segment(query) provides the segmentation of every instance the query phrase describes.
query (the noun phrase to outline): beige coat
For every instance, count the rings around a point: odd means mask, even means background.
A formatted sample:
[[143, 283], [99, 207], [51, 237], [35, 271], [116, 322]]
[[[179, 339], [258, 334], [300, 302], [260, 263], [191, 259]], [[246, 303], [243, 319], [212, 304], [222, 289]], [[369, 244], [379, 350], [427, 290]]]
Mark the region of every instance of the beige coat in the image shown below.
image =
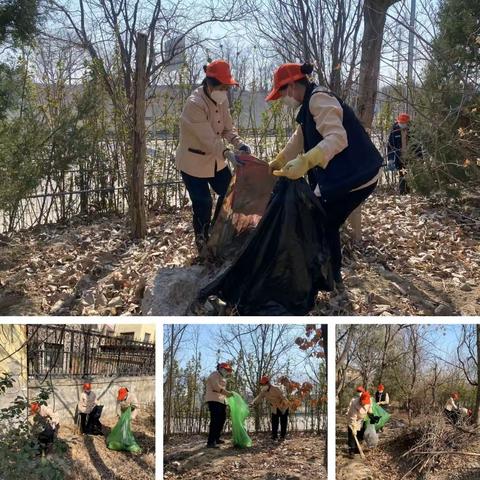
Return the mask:
[[446, 403], [445, 408], [446, 410], [450, 411], [454, 411], [458, 410], [458, 406], [456, 405], [455, 400], [451, 397], [450, 396]]
[[218, 371], [214, 371], [216, 372], [211, 373], [206, 382], [206, 387], [205, 402], [213, 401], [225, 404], [225, 402], [227, 392], [226, 387], [227, 383], [226, 379], [222, 377]]
[[349, 408], [347, 414], [347, 418], [348, 426], [352, 428], [355, 433], [361, 430], [363, 422], [367, 416], [369, 414], [373, 413], [371, 404], [365, 405], [366, 406], [361, 405], [359, 397], [355, 397], [350, 403]]
[[58, 415], [49, 406], [41, 405], [39, 412], [34, 416], [34, 422], [44, 428], [48, 425], [55, 429], [60, 425], [60, 421]]
[[80, 400], [78, 404], [78, 409], [79, 413], [81, 413], [90, 414], [95, 406], [96, 404], [96, 394], [92, 391], [88, 394], [84, 391], [81, 395]]
[[117, 405], [116, 410], [119, 416], [125, 412], [129, 407], [132, 407], [132, 412], [131, 417], [133, 421], [137, 418], [139, 410], [139, 405], [136, 395], [129, 391], [127, 398], [122, 401], [117, 401]]
[[289, 408], [289, 402], [288, 400], [280, 388], [274, 385], [270, 385], [268, 390], [262, 390], [258, 396], [253, 400], [252, 404], [256, 404], [264, 398], [270, 405], [273, 411], [276, 412], [277, 408], [283, 413]]
[[242, 142], [234, 127], [230, 113], [228, 100], [221, 104], [216, 104], [206, 95], [202, 85], [192, 93], [187, 100], [180, 118], [180, 132], [179, 143], [176, 153], [176, 165], [179, 170], [196, 177], [205, 178], [215, 177], [215, 172], [221, 170], [226, 167], [223, 152], [226, 147], [223, 138], [237, 148]]

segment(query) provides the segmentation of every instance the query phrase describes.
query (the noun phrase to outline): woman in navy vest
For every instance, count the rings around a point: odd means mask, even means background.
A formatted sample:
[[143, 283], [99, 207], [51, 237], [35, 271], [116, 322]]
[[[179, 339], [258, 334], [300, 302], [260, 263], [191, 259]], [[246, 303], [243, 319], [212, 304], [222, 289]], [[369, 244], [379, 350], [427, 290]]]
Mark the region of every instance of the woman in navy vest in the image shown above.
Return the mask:
[[292, 108], [300, 107], [296, 119], [299, 125], [285, 147], [270, 164], [273, 174], [295, 180], [308, 175], [308, 180], [313, 191], [319, 197], [326, 212], [326, 232], [331, 251], [334, 279], [337, 286], [342, 286], [341, 265], [342, 261], [340, 235], [340, 228], [352, 211], [356, 208], [374, 191], [383, 159], [354, 113], [352, 109], [333, 93], [313, 83], [308, 77], [313, 71], [312, 65], [287, 63], [280, 66], [274, 73], [274, 87], [266, 98], [267, 101], [279, 99]]

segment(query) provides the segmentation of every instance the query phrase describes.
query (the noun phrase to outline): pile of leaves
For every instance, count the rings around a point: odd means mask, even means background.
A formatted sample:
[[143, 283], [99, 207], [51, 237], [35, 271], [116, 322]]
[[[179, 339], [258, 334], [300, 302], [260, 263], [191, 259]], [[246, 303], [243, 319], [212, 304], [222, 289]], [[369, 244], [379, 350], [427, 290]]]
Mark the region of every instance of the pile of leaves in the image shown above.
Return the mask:
[[160, 267], [170, 267], [188, 264], [196, 255], [191, 228], [189, 212], [182, 211], [177, 214], [153, 216], [149, 222], [147, 238], [138, 242], [130, 240], [125, 219], [117, 217], [99, 217], [95, 219], [77, 219], [69, 225], [47, 226], [0, 239], [0, 314], [99, 315], [127, 315], [140, 313], [140, 305], [147, 279], [153, 276]]
[[362, 208], [362, 240], [357, 244], [353, 243], [347, 234], [344, 238], [344, 280], [346, 288], [344, 292], [320, 293], [313, 315], [439, 315], [480, 315], [480, 203], [480, 199], [473, 198], [463, 203], [443, 202], [433, 202], [414, 195], [397, 196], [379, 192], [370, 198]]
[[[142, 410], [137, 418], [132, 424], [132, 430], [136, 440], [143, 450], [140, 455], [127, 452], [118, 452], [107, 448], [104, 436], [80, 436], [67, 427], [60, 430], [60, 437], [70, 445], [70, 453], [69, 464], [65, 480], [76, 480], [80, 478], [86, 478], [94, 480], [110, 479], [123, 480], [153, 480], [155, 476], [155, 433], [154, 406]], [[102, 418], [103, 429], [107, 435], [117, 422], [118, 418]]]
[[218, 480], [243, 480], [247, 479], [256, 480], [320, 480], [328, 478], [322, 462], [325, 445], [321, 436], [307, 433], [288, 433], [286, 441], [279, 443], [273, 443], [270, 438], [270, 434], [251, 434], [253, 446], [247, 449], [234, 449], [227, 437], [225, 444], [219, 449], [205, 449], [206, 438], [201, 436], [178, 437], [173, 439], [164, 445], [164, 480], [189, 480], [201, 478], [208, 478]]
[[[457, 203], [433, 202], [413, 195], [400, 197], [384, 192], [375, 194], [363, 208], [363, 240], [355, 245], [346, 233], [344, 240], [344, 263], [345, 291], [319, 294], [312, 315], [479, 315], [480, 310], [480, 198]], [[197, 254], [194, 244], [191, 223], [191, 210], [187, 209], [150, 217], [146, 239], [138, 242], [130, 241], [126, 219], [117, 217], [78, 218], [66, 225], [47, 226], [9, 236], [0, 236], [0, 314], [103, 315], [124, 315], [141, 314], [141, 303], [146, 286], [160, 268], [183, 267], [193, 264]]]

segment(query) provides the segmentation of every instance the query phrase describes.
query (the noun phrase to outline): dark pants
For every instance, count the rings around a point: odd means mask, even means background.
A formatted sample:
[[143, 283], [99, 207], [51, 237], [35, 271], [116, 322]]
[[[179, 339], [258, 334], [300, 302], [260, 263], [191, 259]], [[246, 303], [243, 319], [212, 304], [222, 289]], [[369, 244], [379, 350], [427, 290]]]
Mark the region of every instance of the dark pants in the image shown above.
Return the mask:
[[341, 271], [342, 259], [340, 233], [340, 228], [344, 223], [352, 212], [364, 201], [369, 197], [376, 187], [377, 181], [375, 183], [360, 190], [351, 192], [340, 198], [333, 201], [323, 201], [322, 204], [326, 212], [326, 238], [330, 248], [331, 254], [331, 258], [334, 280], [338, 282], [341, 281]]
[[[348, 427], [347, 426], [348, 432], [348, 444], [350, 451], [350, 452], [359, 453], [358, 447], [357, 447], [354, 436], [350, 428]], [[359, 442], [363, 441], [366, 427], [366, 425], [364, 421], [362, 427], [360, 431], [358, 431], [356, 435]]]
[[102, 434], [102, 424], [100, 423], [100, 419], [103, 407], [103, 406], [96, 405], [92, 410], [90, 414], [83, 413], [79, 413], [80, 417], [80, 429], [81, 433], [86, 434], [92, 434], [96, 435], [98, 434]]
[[84, 434], [90, 433], [90, 422], [89, 415], [86, 413], [79, 413], [80, 419], [80, 431], [83, 435]]
[[226, 405], [218, 402], [212, 401], [208, 401], [208, 406], [210, 413], [210, 422], [208, 438], [208, 444], [211, 445], [215, 444], [220, 438], [226, 419]]
[[42, 431], [38, 434], [37, 438], [39, 445], [40, 449], [40, 453], [48, 451], [55, 440], [56, 436], [56, 430], [51, 426], [47, 424]]
[[408, 194], [410, 191], [410, 189], [406, 181], [405, 175], [403, 171], [400, 171], [399, 174], [399, 194], [402, 195]]
[[458, 412], [454, 410], [450, 411], [446, 409], [444, 409], [444, 413], [449, 421], [454, 425], [458, 423], [459, 419], [459, 414]]
[[277, 438], [278, 434], [278, 428], [280, 423], [281, 434], [281, 438], [285, 438], [287, 430], [289, 412], [288, 408], [283, 415], [279, 409], [277, 409], [276, 412], [272, 412], [271, 418], [272, 426], [272, 438]]
[[[207, 178], [194, 177], [182, 171], [181, 174], [192, 203], [193, 215], [193, 225], [196, 239], [203, 239], [205, 242], [208, 238], [208, 233], [211, 222], [215, 222], [221, 207], [232, 177], [229, 169], [227, 167], [215, 173], [215, 177]], [[209, 186], [214, 190], [218, 197], [213, 220], [211, 218], [213, 204]]]

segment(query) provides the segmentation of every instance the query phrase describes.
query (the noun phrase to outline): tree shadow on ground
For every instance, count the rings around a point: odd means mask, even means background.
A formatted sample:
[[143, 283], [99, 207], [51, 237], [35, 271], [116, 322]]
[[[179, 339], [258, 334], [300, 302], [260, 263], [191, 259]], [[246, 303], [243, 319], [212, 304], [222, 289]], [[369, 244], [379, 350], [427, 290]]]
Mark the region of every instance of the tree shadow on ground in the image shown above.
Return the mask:
[[117, 478], [117, 476], [105, 463], [102, 459], [94, 443], [93, 439], [89, 436], [83, 436], [83, 443], [88, 454], [92, 465], [102, 479], [111, 479], [113, 480]]

